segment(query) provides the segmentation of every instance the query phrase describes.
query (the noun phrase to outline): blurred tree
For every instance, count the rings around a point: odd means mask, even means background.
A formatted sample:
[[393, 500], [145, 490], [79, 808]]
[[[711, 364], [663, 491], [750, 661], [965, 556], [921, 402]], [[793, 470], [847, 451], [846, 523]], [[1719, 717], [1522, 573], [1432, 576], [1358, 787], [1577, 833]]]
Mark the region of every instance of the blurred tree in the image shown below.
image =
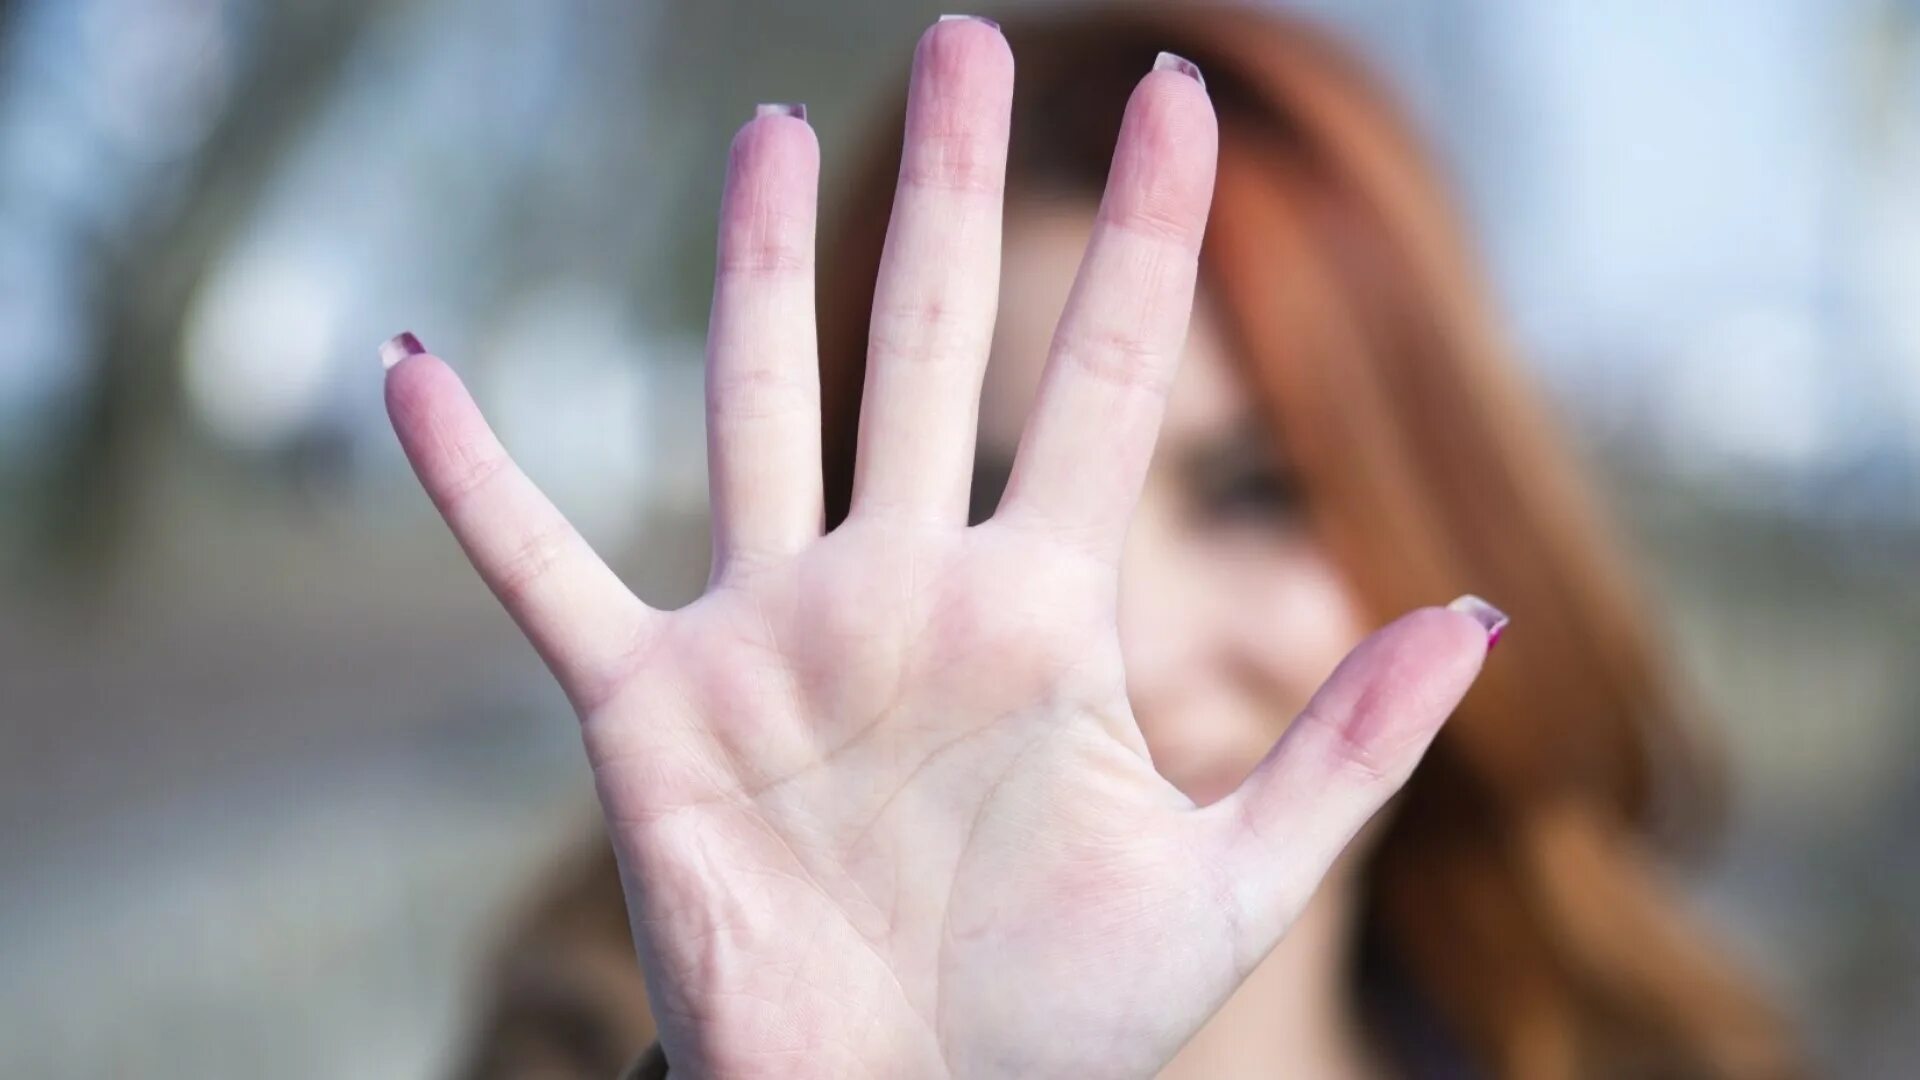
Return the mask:
[[[189, 300], [215, 257], [241, 226], [279, 159], [323, 102], [350, 51], [375, 14], [392, 5], [379, 0], [291, 0], [254, 7], [231, 84], [204, 139], [185, 156], [167, 193], [154, 192], [139, 206], [124, 232], [98, 238], [90, 259], [98, 271], [91, 291], [98, 309], [89, 321], [99, 329], [95, 371], [75, 430], [45, 471], [39, 496], [40, 548], [49, 565], [74, 571], [107, 569], [113, 552], [136, 522], [141, 493], [155, 450], [180, 431], [179, 345]], [[72, 573], [67, 576], [98, 585], [111, 579], [106, 573]]]

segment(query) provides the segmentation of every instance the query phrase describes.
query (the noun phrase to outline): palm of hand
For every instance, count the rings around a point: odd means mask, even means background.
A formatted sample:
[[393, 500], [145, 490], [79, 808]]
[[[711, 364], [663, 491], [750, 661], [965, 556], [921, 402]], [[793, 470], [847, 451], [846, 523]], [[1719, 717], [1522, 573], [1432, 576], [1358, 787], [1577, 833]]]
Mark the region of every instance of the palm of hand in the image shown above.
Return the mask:
[[[980, 1074], [988, 1062], [1029, 1076], [1065, 1066], [1091, 1044], [1139, 1072], [1188, 1032], [1169, 1032], [1161, 1000], [1217, 1001], [1239, 971], [1217, 876], [1181, 841], [1191, 803], [1152, 770], [1127, 706], [1103, 568], [1029, 538], [990, 528], [920, 538], [885, 529], [843, 529], [802, 558], [705, 597], [650, 652], [631, 684], [586, 723], [604, 807], [643, 889], [648, 936], [674, 954], [667, 969], [692, 972], [711, 964], [744, 966], [675, 988], [690, 1011], [735, 1013], [719, 1027], [815, 1050], [823, 1073]], [[711, 1049], [715, 1061], [764, 1052], [748, 1038]], [[663, 724], [697, 733], [697, 748], [668, 748]]]
[[1272, 946], [1347, 839], [1397, 787], [1478, 669], [1486, 638], [1471, 618], [1432, 609], [1405, 618], [1357, 649], [1239, 793], [1199, 809], [1155, 772], [1129, 707], [1113, 610], [1119, 549], [1183, 333], [1212, 170], [1212, 115], [1198, 81], [1168, 70], [1151, 74], [1131, 102], [1102, 214], [1001, 511], [982, 526], [965, 526], [965, 474], [991, 302], [1011, 65], [1000, 37], [980, 23], [940, 24], [924, 38], [917, 60], [901, 186], [879, 292], [852, 516], [820, 537], [817, 395], [810, 340], [812, 134], [791, 117], [760, 117], [737, 140], [725, 203], [708, 379], [717, 569], [708, 594], [677, 613], [654, 612], [630, 595], [508, 461], [448, 368], [431, 357], [404, 358], [389, 374], [389, 409], [416, 471], [474, 561], [574, 699], [660, 1023], [674, 1069], [704, 1075], [1146, 1075], [1165, 1062]]

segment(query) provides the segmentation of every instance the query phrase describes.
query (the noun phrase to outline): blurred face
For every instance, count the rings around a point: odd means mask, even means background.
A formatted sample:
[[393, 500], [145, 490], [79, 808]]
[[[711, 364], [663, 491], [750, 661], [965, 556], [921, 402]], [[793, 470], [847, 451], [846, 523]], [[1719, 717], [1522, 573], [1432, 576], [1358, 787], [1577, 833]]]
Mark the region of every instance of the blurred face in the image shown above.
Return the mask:
[[[1159, 771], [1199, 803], [1212, 802], [1236, 786], [1364, 631], [1363, 620], [1348, 584], [1306, 527], [1293, 475], [1270, 447], [1271, 440], [1242, 386], [1217, 315], [1201, 294], [1143, 496], [1131, 527], [1121, 576], [1121, 632], [1132, 704]], [[1048, 346], [1093, 223], [1093, 206], [1023, 206], [1008, 207], [998, 326], [982, 402], [975, 515], [990, 511], [1006, 478], [1048, 351]]]

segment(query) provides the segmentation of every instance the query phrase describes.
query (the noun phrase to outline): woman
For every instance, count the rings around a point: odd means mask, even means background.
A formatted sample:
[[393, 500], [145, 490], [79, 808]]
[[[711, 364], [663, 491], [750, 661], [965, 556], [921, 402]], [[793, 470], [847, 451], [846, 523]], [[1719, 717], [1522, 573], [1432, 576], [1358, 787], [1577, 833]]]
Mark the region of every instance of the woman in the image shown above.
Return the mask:
[[[716, 566], [706, 598], [669, 616], [634, 601], [504, 458], [448, 370], [411, 343], [390, 350], [389, 407], [425, 487], [578, 707], [619, 869], [601, 841], [536, 910], [506, 953], [469, 1076], [607, 1076], [660, 1031], [674, 1075], [1780, 1077], [1799, 1070], [1770, 1012], [1678, 908], [1649, 865], [1656, 844], [1700, 820], [1712, 786], [1653, 636], [1545, 419], [1505, 353], [1444, 193], [1396, 110], [1351, 59], [1302, 26], [1270, 14], [1180, 6], [1170, 11], [1079, 12], [1006, 29], [983, 20], [943, 19], [919, 43], [908, 105], [843, 198], [844, 226], [827, 246], [817, 365], [811, 352], [814, 147], [801, 111], [767, 107], [736, 139], [724, 201], [708, 374]], [[1481, 602], [1399, 613], [1468, 591], [1498, 598], [1517, 630], [1481, 668], [1506, 619]]]

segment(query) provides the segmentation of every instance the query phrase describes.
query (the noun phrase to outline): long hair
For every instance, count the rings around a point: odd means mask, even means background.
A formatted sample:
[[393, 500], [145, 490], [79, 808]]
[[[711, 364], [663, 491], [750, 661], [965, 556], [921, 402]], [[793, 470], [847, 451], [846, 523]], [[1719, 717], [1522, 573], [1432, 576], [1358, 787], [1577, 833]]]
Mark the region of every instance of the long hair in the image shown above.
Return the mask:
[[[1659, 879], [1656, 856], [1711, 824], [1719, 784], [1689, 708], [1666, 669], [1661, 646], [1569, 456], [1506, 346], [1446, 189], [1396, 106], [1347, 52], [1297, 21], [1267, 12], [1179, 4], [1167, 9], [1076, 9], [1005, 25], [1019, 63], [1008, 191], [1099, 194], [1129, 89], [1163, 48], [1193, 59], [1203, 71], [1220, 119], [1219, 179], [1202, 256], [1202, 285], [1224, 318], [1243, 377], [1304, 489], [1308, 520], [1377, 621], [1463, 591], [1495, 597], [1517, 626], [1418, 769], [1365, 869], [1363, 927], [1482, 1067], [1500, 1077], [1552, 1080], [1605, 1076], [1779, 1078], [1801, 1072], [1774, 1014], [1686, 916]], [[823, 249], [820, 316], [824, 467], [829, 527], [844, 517], [849, 502], [870, 307], [891, 201], [904, 117], [897, 109], [857, 165]], [[476, 1077], [503, 1036], [605, 1016], [600, 967], [571, 979], [595, 950], [629, 949], [610, 855], [600, 851], [558, 901], [540, 906], [508, 958]], [[557, 922], [578, 916], [583, 894], [609, 910], [555, 948]], [[639, 1023], [607, 1041], [627, 1052], [651, 1034]]]

